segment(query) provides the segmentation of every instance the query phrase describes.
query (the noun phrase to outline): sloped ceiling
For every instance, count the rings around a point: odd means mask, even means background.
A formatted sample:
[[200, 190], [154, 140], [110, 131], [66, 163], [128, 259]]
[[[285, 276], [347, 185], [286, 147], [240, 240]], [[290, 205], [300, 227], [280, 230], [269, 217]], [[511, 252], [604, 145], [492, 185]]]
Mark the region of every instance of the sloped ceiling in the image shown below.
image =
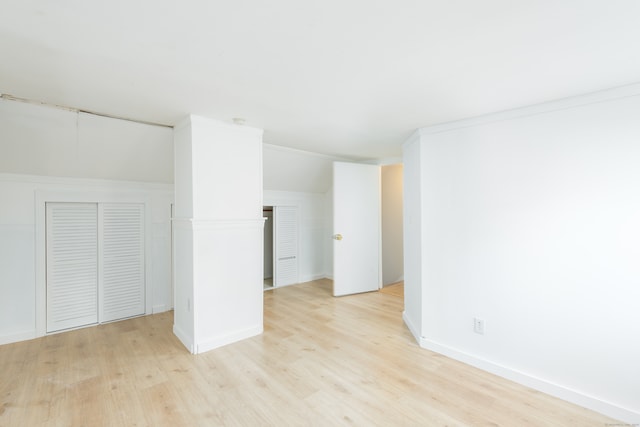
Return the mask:
[[172, 125], [189, 113], [225, 120], [241, 116], [249, 125], [265, 129], [265, 143], [357, 159], [399, 157], [401, 143], [419, 127], [633, 83], [640, 81], [640, 3], [636, 0], [520, 0], [385, 1], [345, 0], [305, 1], [117, 0], [94, 2], [83, 0], [3, 0], [0, 27], [0, 93], [112, 115]]
[[263, 186], [264, 190], [322, 193], [326, 192], [332, 185], [332, 173], [333, 161], [345, 160], [343, 159], [267, 144], [263, 145]]

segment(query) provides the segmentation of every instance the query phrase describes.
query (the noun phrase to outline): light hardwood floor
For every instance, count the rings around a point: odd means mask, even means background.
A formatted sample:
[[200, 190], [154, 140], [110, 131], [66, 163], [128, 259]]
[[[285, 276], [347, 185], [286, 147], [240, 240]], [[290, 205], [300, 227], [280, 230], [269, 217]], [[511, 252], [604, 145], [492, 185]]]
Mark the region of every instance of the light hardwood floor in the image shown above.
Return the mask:
[[304, 426], [308, 425], [329, 426], [347, 425], [364, 426], [604, 426], [617, 421], [513, 383], [418, 347], [401, 320], [403, 303], [401, 284], [373, 293], [337, 298], [331, 297], [331, 281], [321, 280], [265, 292], [265, 331], [263, 335], [199, 355], [190, 355], [172, 333], [172, 312], [165, 313], [48, 336], [30, 341], [0, 346], [0, 426]]

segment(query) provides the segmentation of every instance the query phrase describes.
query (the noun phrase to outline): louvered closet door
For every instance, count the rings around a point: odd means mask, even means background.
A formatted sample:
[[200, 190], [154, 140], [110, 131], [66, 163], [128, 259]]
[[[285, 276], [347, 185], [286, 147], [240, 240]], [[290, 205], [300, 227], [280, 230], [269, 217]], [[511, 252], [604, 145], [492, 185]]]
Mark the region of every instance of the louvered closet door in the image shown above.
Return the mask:
[[52, 332], [97, 323], [98, 319], [98, 299], [97, 208], [97, 204], [65, 203], [46, 203], [47, 316], [47, 332]]
[[144, 223], [144, 204], [105, 203], [100, 205], [100, 212], [102, 228], [100, 239], [101, 254], [100, 281], [100, 321], [104, 322], [145, 314]]
[[274, 209], [274, 233], [276, 242], [275, 247], [276, 257], [275, 286], [281, 286], [298, 283], [298, 210], [296, 206], [276, 206]]

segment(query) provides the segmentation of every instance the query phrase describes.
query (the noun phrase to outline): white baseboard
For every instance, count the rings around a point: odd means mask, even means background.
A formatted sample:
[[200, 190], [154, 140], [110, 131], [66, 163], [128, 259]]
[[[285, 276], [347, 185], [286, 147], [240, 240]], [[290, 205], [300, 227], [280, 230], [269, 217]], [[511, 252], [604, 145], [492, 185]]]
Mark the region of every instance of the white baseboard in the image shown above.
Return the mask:
[[274, 288], [281, 288], [289, 286], [293, 286], [312, 281], [326, 278], [327, 277], [323, 274], [320, 274], [316, 275], [310, 275], [302, 277], [299, 282], [296, 282], [283, 285], [274, 286]]
[[[421, 347], [446, 356], [534, 389], [600, 413], [615, 419], [636, 425], [640, 424], [640, 413], [563, 386], [493, 362], [475, 356], [419, 336], [418, 342]], [[414, 337], [418, 336], [417, 331], [403, 312], [403, 318]]]
[[219, 336], [207, 339], [195, 344], [195, 354], [203, 353], [225, 345], [229, 344], [248, 338], [261, 334], [263, 331], [263, 325], [261, 324], [255, 326]]
[[305, 283], [311, 281], [322, 279], [326, 277], [324, 274], [313, 274], [311, 275], [307, 275], [300, 278], [300, 283]]
[[388, 285], [393, 285], [404, 281], [404, 276], [399, 276], [399, 277], [387, 283], [383, 283], [383, 287], [390, 286]]
[[[293, 282], [295, 283], [281, 284], [277, 286], [274, 285], [272, 289], [277, 289], [286, 287], [299, 285], [300, 284], [305, 282]], [[270, 289], [272, 288], [267, 288]]]
[[166, 304], [157, 304], [159, 305], [154, 305], [152, 308], [152, 314], [160, 313], [163, 312], [168, 311]]
[[183, 344], [187, 349], [190, 353], [194, 354], [194, 343], [189, 339], [188, 335], [181, 330], [178, 326], [174, 324], [173, 327], [173, 332]]
[[26, 331], [14, 334], [0, 336], [0, 345], [13, 343], [33, 339], [38, 337], [35, 330]]

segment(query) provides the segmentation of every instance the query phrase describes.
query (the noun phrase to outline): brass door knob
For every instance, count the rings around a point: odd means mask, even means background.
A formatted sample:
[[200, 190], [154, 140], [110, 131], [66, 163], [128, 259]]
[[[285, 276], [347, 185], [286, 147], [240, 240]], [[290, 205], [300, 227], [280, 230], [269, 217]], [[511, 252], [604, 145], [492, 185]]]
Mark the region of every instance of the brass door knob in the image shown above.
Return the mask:
[[336, 234], [332, 237], [336, 240], [338, 240], [338, 241], [343, 239], [343, 236], [340, 234]]

